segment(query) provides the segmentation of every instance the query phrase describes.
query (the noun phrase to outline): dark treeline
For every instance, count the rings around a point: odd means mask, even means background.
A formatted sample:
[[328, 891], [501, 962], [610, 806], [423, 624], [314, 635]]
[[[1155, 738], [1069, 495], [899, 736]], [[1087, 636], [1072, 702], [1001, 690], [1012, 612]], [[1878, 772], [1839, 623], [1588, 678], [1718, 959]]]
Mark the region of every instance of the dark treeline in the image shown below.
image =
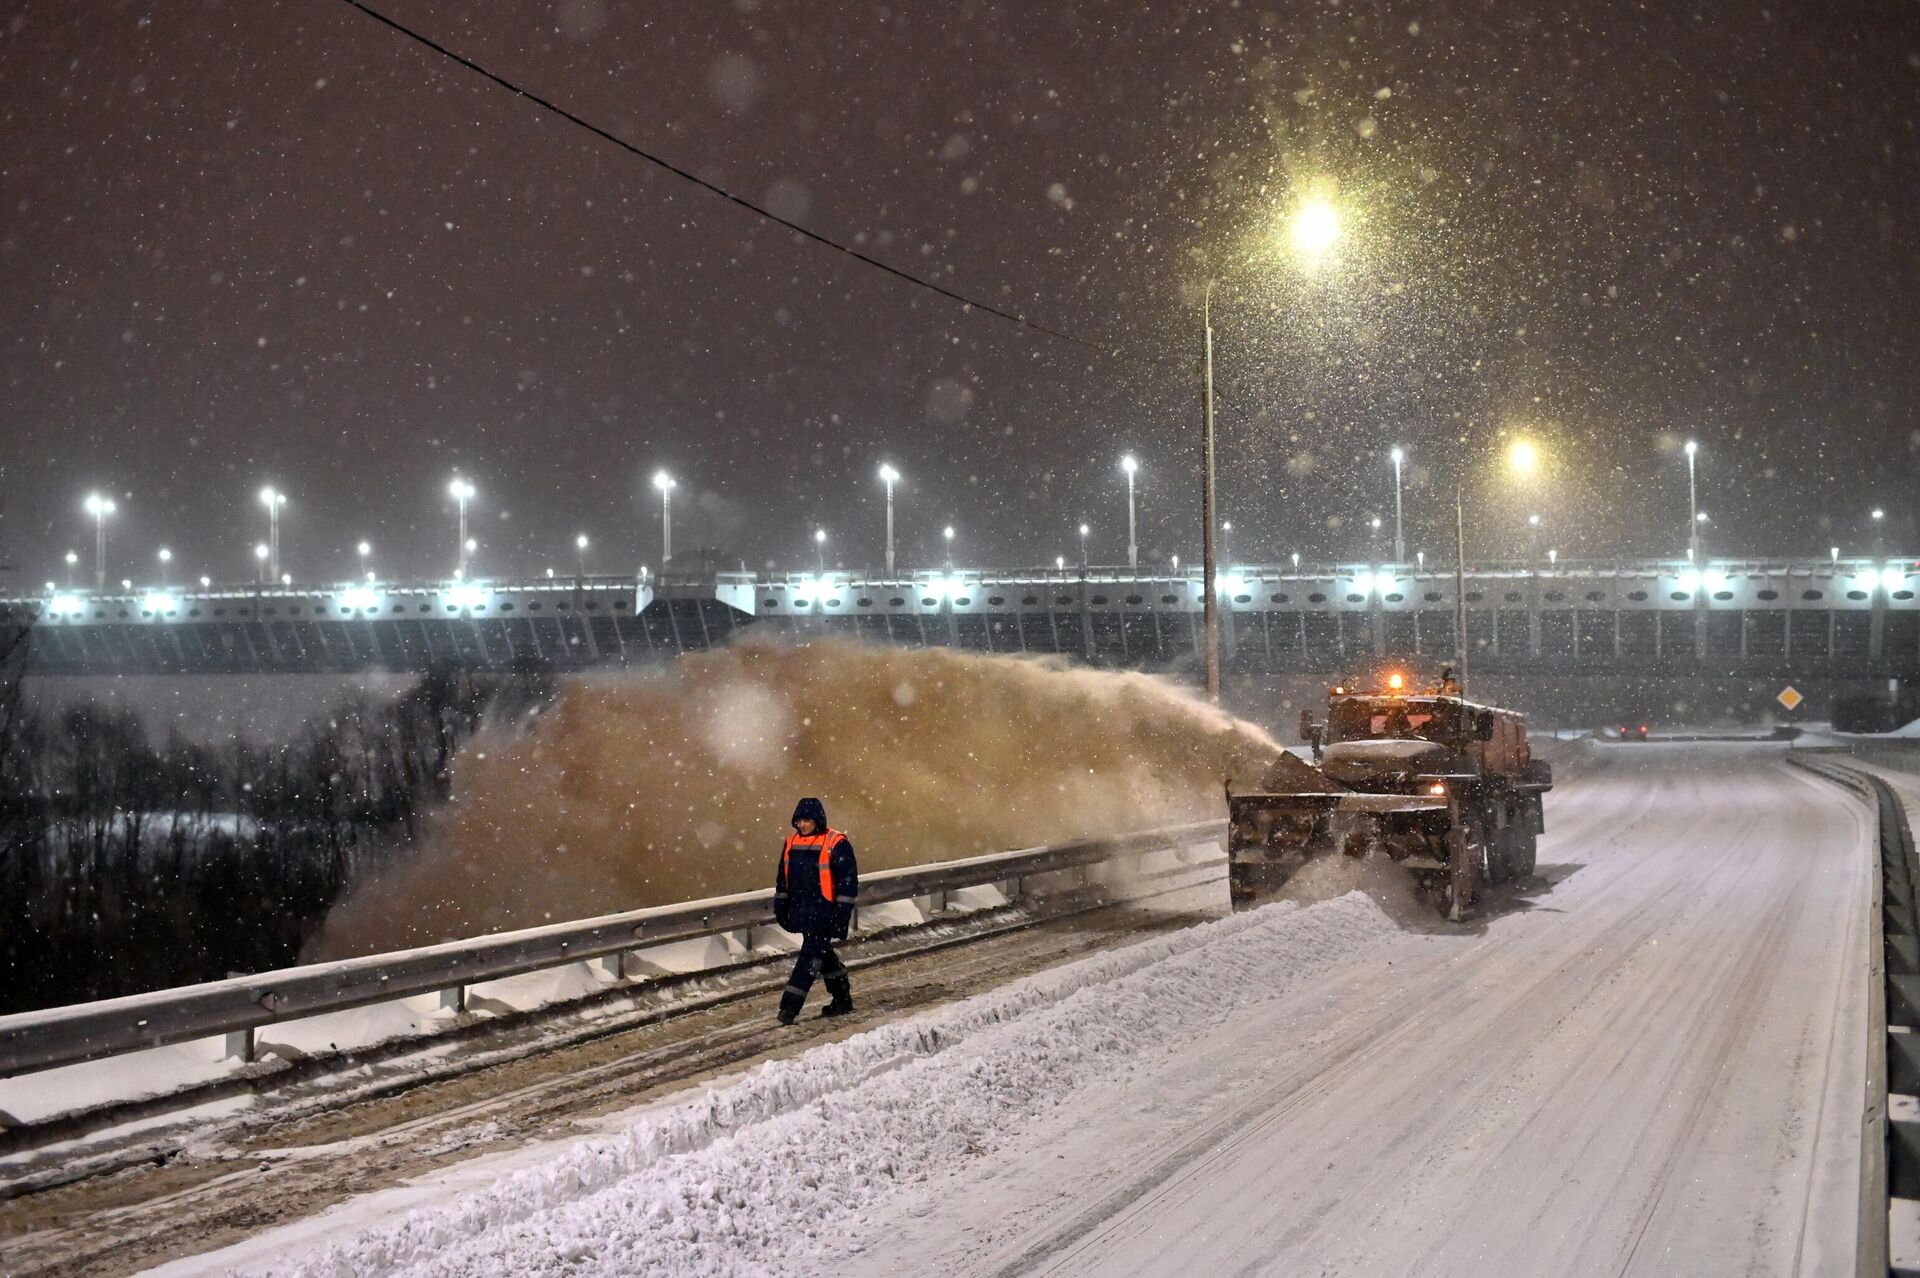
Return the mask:
[[[239, 739], [214, 747], [172, 735], [157, 741], [135, 713], [82, 704], [43, 714], [24, 705], [16, 678], [0, 666], [0, 1002], [0, 1013], [110, 997], [289, 965], [350, 881], [387, 857], [406, 854], [428, 809], [445, 799], [453, 754], [486, 714], [526, 712], [551, 695], [550, 677], [538, 670], [488, 677], [453, 669], [431, 671], [407, 695], [386, 704], [352, 697], [284, 743], [264, 745]], [[19, 662], [21, 652], [6, 650], [0, 662]]]

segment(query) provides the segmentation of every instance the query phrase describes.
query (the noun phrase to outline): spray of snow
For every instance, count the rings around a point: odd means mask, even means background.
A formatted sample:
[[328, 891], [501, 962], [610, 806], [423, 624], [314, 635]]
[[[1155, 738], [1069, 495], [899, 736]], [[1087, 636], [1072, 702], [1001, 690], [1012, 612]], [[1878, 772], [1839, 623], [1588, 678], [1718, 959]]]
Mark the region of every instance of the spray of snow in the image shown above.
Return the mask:
[[822, 796], [834, 825], [850, 833], [865, 868], [888, 868], [1223, 816], [1222, 785], [1228, 779], [1318, 789], [1317, 775], [1254, 727], [1155, 677], [980, 654], [829, 642], [800, 646], [754, 643], [683, 658], [656, 674], [576, 682], [527, 730], [482, 732], [454, 762], [454, 800], [436, 820], [423, 852], [353, 892], [330, 917], [315, 955], [336, 957], [746, 890], [765, 885], [796, 798]]
[[274, 1272], [287, 1275], [468, 1274], [662, 1275], [820, 1272], [853, 1225], [893, 1191], [994, 1153], [1028, 1121], [1070, 1098], [1117, 1085], [1156, 1054], [1173, 1050], [1264, 1003], [1308, 986], [1342, 963], [1372, 953], [1401, 930], [1371, 900], [1357, 894], [1308, 909], [1287, 902], [1163, 936], [1015, 982], [999, 990], [763, 1066], [738, 1082], [644, 1117], [616, 1136], [583, 1141], [547, 1162], [510, 1174], [477, 1192], [283, 1261]]

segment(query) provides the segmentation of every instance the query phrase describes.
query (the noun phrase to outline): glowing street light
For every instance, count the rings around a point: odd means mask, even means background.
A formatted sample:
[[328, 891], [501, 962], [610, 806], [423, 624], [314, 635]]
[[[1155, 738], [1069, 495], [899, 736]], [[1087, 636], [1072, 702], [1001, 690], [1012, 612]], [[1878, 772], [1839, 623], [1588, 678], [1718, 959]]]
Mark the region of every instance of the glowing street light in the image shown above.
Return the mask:
[[662, 561], [663, 571], [671, 559], [671, 494], [678, 484], [665, 470], [656, 470], [652, 478], [652, 484], [661, 494], [662, 506], [663, 548]]
[[159, 569], [160, 583], [163, 587], [168, 584], [168, 575], [169, 567], [173, 557], [171, 550], [166, 547], [160, 547], [157, 552], [157, 558], [160, 565]]
[[114, 500], [97, 493], [87, 495], [84, 503], [86, 511], [94, 516], [96, 527], [96, 590], [104, 594], [106, 583], [106, 519], [117, 510]]
[[210, 576], [203, 574], [199, 579], [202, 589], [210, 589], [211, 584], [211, 580]]
[[367, 540], [362, 540], [357, 543], [356, 549], [361, 576], [371, 582], [375, 576], [369, 567], [369, 560], [372, 550], [371, 544]]
[[813, 537], [816, 549], [818, 571], [823, 575], [826, 571], [825, 550], [828, 534], [824, 528], [816, 528]]
[[886, 522], [885, 561], [887, 574], [891, 579], [895, 570], [894, 486], [902, 476], [890, 463], [882, 463], [878, 471], [878, 476], [885, 486], [886, 500]]
[[1883, 558], [1885, 554], [1885, 545], [1883, 531], [1885, 513], [1882, 508], [1874, 507], [1870, 513], [1874, 537], [1874, 554], [1876, 558]]
[[578, 563], [578, 574], [583, 578], [586, 574], [586, 554], [590, 543], [587, 534], [581, 533], [576, 536], [575, 541]]
[[65, 553], [64, 560], [66, 567], [66, 585], [70, 590], [73, 585], [74, 571], [79, 559], [77, 552], [69, 550]]
[[270, 550], [266, 543], [257, 543], [254, 549], [254, 556], [256, 560], [256, 578], [259, 583], [266, 584], [270, 579], [267, 573]]
[[457, 475], [449, 484], [448, 491], [456, 500], [458, 511], [458, 529], [456, 575], [463, 575], [467, 564], [467, 550], [469, 543], [467, 532], [467, 502], [477, 494], [474, 485]]
[[1369, 543], [1369, 561], [1377, 563], [1379, 559], [1378, 539], [1383, 523], [1382, 519], [1377, 515], [1370, 518], [1369, 523], [1370, 534]]
[[[1466, 618], [1466, 595], [1464, 587], [1465, 546], [1464, 533], [1464, 480], [1456, 481], [1455, 500], [1456, 564], [1455, 571], [1455, 621], [1457, 652], [1456, 679], [1462, 696], [1467, 694], [1468, 648]], [[1508, 471], [1516, 477], [1530, 477], [1540, 469], [1541, 459], [1538, 447], [1529, 439], [1523, 437], [1514, 439], [1507, 447], [1505, 459]], [[1540, 517], [1536, 514], [1529, 517], [1530, 534], [1539, 527]], [[1531, 544], [1528, 558], [1532, 558]]]
[[943, 528], [943, 538], [945, 545], [945, 561], [946, 571], [950, 574], [953, 570], [953, 546], [955, 535], [955, 530], [953, 526], [949, 525]]
[[1120, 464], [1127, 477], [1128, 507], [1128, 544], [1129, 566], [1131, 571], [1137, 572], [1138, 547], [1137, 542], [1136, 499], [1135, 477], [1139, 468], [1138, 462], [1131, 453], [1122, 457]]
[[1394, 554], [1396, 563], [1404, 563], [1406, 556], [1403, 522], [1402, 485], [1402, 468], [1407, 454], [1401, 447], [1395, 446], [1389, 451], [1394, 473], [1395, 513], [1395, 525]]
[[288, 500], [286, 495], [269, 486], [260, 490], [259, 501], [267, 508], [269, 519], [269, 576], [276, 578], [280, 576], [280, 545], [279, 526], [280, 512]]
[[1220, 554], [1221, 558], [1231, 562], [1230, 537], [1233, 525], [1230, 521], [1224, 521], [1221, 525], [1221, 541]]
[[1091, 527], [1083, 521], [1078, 527], [1080, 550], [1080, 565], [1083, 570], [1088, 567], [1088, 539]]
[[1530, 567], [1538, 558], [1538, 538], [1541, 525], [1541, 516], [1535, 513], [1529, 515], [1527, 520], [1528, 528], [1528, 562]]
[[1287, 223], [1288, 238], [1297, 255], [1311, 264], [1324, 257], [1341, 237], [1342, 229], [1338, 212], [1328, 200], [1311, 197], [1295, 209]]
[[1056, 555], [1056, 570], [1064, 572], [1065, 559], [1063, 555]]

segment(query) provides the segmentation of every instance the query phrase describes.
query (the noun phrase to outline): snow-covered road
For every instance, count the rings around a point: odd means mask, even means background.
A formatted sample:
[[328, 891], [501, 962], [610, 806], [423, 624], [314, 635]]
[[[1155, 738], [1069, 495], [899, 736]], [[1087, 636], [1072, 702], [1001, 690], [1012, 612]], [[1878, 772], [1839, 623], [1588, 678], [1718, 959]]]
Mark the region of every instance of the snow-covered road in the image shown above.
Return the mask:
[[[989, 1166], [897, 1202], [871, 1224], [878, 1247], [969, 1273], [1162, 1274], [1177, 1272], [1358, 1274], [1741, 1273], [1850, 1272], [1856, 1216], [1867, 892], [1864, 816], [1840, 794], [1779, 766], [1777, 752], [1739, 747], [1631, 745], [1602, 751], [1600, 764], [1554, 799], [1541, 864], [1554, 889], [1490, 923], [1481, 939], [1419, 938], [1222, 1026], [1096, 1104], [1062, 1107]], [[879, 1250], [852, 1272], [887, 1272]]]
[[287, 1273], [592, 1274], [805, 1272], [1431, 1274], [1838, 1272], [1852, 1267], [1866, 967], [1867, 814], [1845, 794], [1782, 765], [1776, 746], [1608, 746], [1551, 800], [1539, 880], [1468, 930], [1411, 922], [1361, 896], [1234, 916], [1102, 954], [773, 1063], [698, 1097], [654, 1107], [609, 1135], [548, 1152], [462, 1194], [409, 1193], [405, 1217], [368, 1202], [194, 1266], [271, 1263]]

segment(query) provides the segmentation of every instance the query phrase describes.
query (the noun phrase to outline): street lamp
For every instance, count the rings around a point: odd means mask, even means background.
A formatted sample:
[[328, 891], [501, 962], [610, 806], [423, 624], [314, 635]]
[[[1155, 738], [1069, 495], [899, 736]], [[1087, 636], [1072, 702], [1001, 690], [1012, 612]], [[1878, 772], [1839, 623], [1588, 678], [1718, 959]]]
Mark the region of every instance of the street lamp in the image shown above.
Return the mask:
[[457, 476], [449, 483], [449, 492], [456, 500], [458, 508], [458, 551], [456, 569], [458, 575], [464, 576], [467, 565], [467, 550], [470, 542], [467, 533], [467, 502], [477, 493], [473, 484]]
[[463, 561], [462, 576], [468, 575], [472, 568], [472, 561], [477, 550], [477, 539], [469, 538], [463, 543]]
[[368, 564], [372, 548], [369, 542], [361, 539], [356, 548], [361, 576], [369, 581], [373, 581], [373, 574]]
[[581, 533], [576, 536], [575, 541], [578, 564], [578, 575], [583, 578], [586, 574], [586, 553], [590, 543], [587, 534]]
[[74, 571], [78, 561], [78, 556], [77, 552], [70, 550], [65, 553], [64, 559], [66, 567], [66, 584], [70, 590], [73, 585]]
[[1230, 546], [1230, 537], [1233, 527], [1231, 521], [1224, 521], [1221, 526], [1221, 535], [1220, 557], [1227, 562], [1232, 562], [1232, 558]]
[[1396, 564], [1404, 562], [1406, 557], [1403, 522], [1402, 483], [1402, 469], [1406, 454], [1402, 447], [1394, 446], [1390, 452], [1394, 473], [1395, 513], [1395, 528], [1394, 551]]
[[1528, 516], [1528, 547], [1527, 560], [1530, 568], [1538, 558], [1538, 540], [1541, 523], [1541, 516], [1535, 513]]
[[[1218, 702], [1220, 680], [1220, 629], [1215, 532], [1217, 524], [1215, 468], [1216, 442], [1211, 297], [1216, 281], [1209, 277], [1203, 290], [1202, 479], [1202, 577], [1206, 686], [1209, 699]], [[1311, 270], [1330, 251], [1342, 234], [1339, 214], [1325, 198], [1309, 197], [1294, 209], [1286, 226], [1294, 255]], [[1130, 567], [1137, 573], [1137, 548], [1133, 531], [1133, 469], [1131, 456], [1125, 460], [1129, 475]]]
[[1885, 545], [1883, 531], [1883, 524], [1885, 513], [1882, 508], [1876, 507], [1870, 511], [1874, 536], [1874, 554], [1876, 558], [1885, 558]]
[[660, 492], [662, 501], [663, 550], [662, 559], [663, 571], [671, 559], [671, 493], [677, 485], [675, 480], [663, 469], [655, 472], [652, 478], [653, 486]]
[[1377, 563], [1379, 559], [1378, 544], [1379, 535], [1383, 521], [1379, 516], [1372, 516], [1369, 522], [1370, 532], [1368, 559], [1370, 563]]
[[265, 584], [270, 580], [267, 574], [267, 567], [270, 551], [266, 543], [258, 543], [254, 548], [254, 555], [256, 559], [256, 580], [261, 584]]
[[954, 526], [948, 525], [943, 528], [943, 538], [945, 545], [945, 562], [946, 570], [950, 575], [953, 570], [953, 545], [955, 534]]
[[280, 512], [287, 500], [286, 495], [269, 486], [260, 491], [259, 500], [267, 509], [269, 517], [269, 532], [267, 544], [269, 548], [269, 576], [276, 578], [280, 576], [280, 547], [279, 526]]
[[[1136, 512], [1135, 477], [1139, 468], [1137, 460], [1130, 454], [1125, 454], [1121, 460], [1121, 466], [1127, 477], [1128, 507], [1128, 544], [1129, 566], [1131, 571], [1137, 572], [1137, 558], [1138, 554]], [[1211, 512], [1209, 512], [1209, 527], [1211, 522]]]
[[886, 500], [886, 523], [885, 556], [886, 570], [890, 579], [895, 571], [894, 487], [902, 476], [891, 464], [883, 463], [879, 468], [878, 475], [885, 486]]
[[1065, 561], [1064, 556], [1056, 556], [1056, 567], [1057, 571], [1064, 572], [1064, 567]]
[[1697, 562], [1700, 556], [1699, 526], [1701, 522], [1697, 500], [1696, 459], [1698, 446], [1696, 441], [1689, 439], [1684, 446], [1688, 469], [1690, 518], [1689, 525], [1689, 544], [1688, 557], [1690, 562]]
[[96, 591], [104, 593], [106, 584], [106, 518], [117, 510], [114, 500], [94, 492], [85, 498], [85, 509], [94, 516], [96, 525]]
[[826, 572], [825, 551], [828, 535], [824, 528], [816, 528], [813, 538], [816, 547], [817, 563], [818, 570], [823, 576]]
[[168, 583], [168, 570], [173, 557], [170, 549], [166, 547], [160, 547], [157, 553], [159, 565], [160, 584], [165, 587]]
[[1080, 565], [1083, 570], [1088, 567], [1088, 537], [1091, 529], [1087, 523], [1083, 522], [1078, 526], [1080, 546]]
[[[1456, 542], [1455, 611], [1457, 655], [1456, 680], [1463, 698], [1467, 693], [1468, 660], [1469, 648], [1466, 623], [1466, 597], [1464, 587], [1465, 546], [1464, 539], [1464, 480], [1456, 482], [1455, 499]], [[1506, 455], [1507, 467], [1516, 476], [1529, 477], [1538, 470], [1540, 461], [1539, 450], [1529, 439], [1521, 438], [1513, 441], [1508, 447]], [[1538, 528], [1539, 515], [1529, 517], [1529, 526]]]

